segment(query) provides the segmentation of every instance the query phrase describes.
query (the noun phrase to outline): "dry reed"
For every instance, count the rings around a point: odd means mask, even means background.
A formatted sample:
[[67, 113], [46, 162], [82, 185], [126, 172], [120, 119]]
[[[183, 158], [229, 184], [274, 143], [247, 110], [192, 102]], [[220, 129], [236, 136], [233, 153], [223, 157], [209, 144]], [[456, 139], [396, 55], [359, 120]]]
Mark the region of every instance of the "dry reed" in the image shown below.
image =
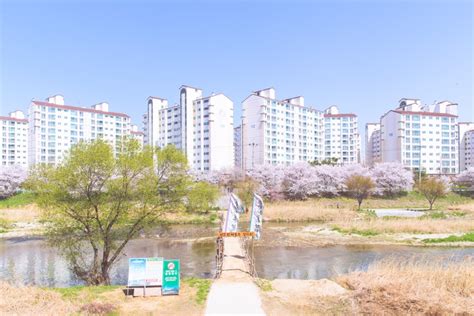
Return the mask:
[[0, 282], [0, 292], [2, 293], [2, 297], [0, 300], [0, 314], [5, 315], [70, 315], [77, 311], [77, 308], [70, 302], [63, 300], [60, 294], [52, 291], [34, 287], [19, 286], [19, 287], [8, 284], [9, 283]]
[[417, 260], [413, 259], [403, 260], [392, 258], [376, 262], [369, 267], [367, 272], [354, 272], [350, 274], [338, 277], [338, 282], [353, 290], [352, 297], [358, 309], [357, 313], [381, 315], [443, 315], [448, 314], [471, 315], [474, 311], [474, 259], [471, 257], [457, 262], [453, 261], [433, 260]]
[[411, 218], [389, 219], [378, 218], [364, 221], [339, 221], [332, 223], [333, 227], [336, 227], [345, 231], [370, 231], [376, 233], [407, 233], [418, 234], [441, 233], [462, 233], [474, 231], [474, 220], [461, 218], [459, 219], [427, 219]]
[[341, 220], [341, 221], [353, 219], [357, 217], [357, 213], [352, 208], [347, 206], [346, 203], [339, 202], [336, 200], [323, 199], [325, 200], [292, 201], [285, 201], [270, 203], [268, 203], [265, 207], [264, 215], [267, 220], [278, 221], [330, 221]]

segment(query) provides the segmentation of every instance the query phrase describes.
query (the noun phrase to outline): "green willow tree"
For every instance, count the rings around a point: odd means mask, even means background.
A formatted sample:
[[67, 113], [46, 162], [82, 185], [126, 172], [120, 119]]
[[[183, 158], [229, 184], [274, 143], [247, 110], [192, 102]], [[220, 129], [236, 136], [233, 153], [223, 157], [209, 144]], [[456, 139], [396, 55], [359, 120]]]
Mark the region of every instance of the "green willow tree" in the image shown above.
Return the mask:
[[110, 270], [114, 263], [118, 261], [127, 243], [141, 231], [158, 223], [162, 214], [184, 208], [184, 202], [192, 182], [188, 175], [186, 158], [180, 151], [171, 146], [163, 148], [143, 148], [135, 141], [131, 140], [124, 142], [122, 152], [115, 158], [111, 148], [106, 142], [100, 140], [91, 142], [82, 142], [73, 147], [62, 163], [56, 166], [39, 166], [32, 172], [27, 186], [37, 194], [40, 207], [44, 210], [43, 219], [47, 226], [47, 237], [51, 244], [57, 247], [67, 259], [74, 274], [89, 285], [110, 284]]

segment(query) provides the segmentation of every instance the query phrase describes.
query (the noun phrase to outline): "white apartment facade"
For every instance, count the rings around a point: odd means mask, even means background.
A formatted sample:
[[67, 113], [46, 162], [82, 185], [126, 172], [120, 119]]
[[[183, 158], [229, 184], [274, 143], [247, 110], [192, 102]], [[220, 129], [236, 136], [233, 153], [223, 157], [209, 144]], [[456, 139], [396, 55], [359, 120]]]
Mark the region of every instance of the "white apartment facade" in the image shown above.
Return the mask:
[[9, 116], [0, 116], [0, 129], [1, 133], [0, 142], [1, 155], [0, 158], [0, 166], [11, 165], [19, 165], [25, 167], [28, 165], [28, 121], [25, 117], [25, 114], [21, 111], [14, 111], [9, 114]]
[[319, 161], [329, 158], [337, 158], [340, 163], [357, 163], [359, 155], [359, 134], [357, 130], [357, 117], [353, 114], [341, 114], [335, 106], [330, 108], [325, 112], [306, 106], [302, 96], [277, 101], [274, 87], [261, 90], [255, 91], [242, 102], [242, 169], [248, 170], [259, 164], [290, 165], [302, 161]]
[[325, 159], [336, 159], [338, 164], [352, 164], [360, 162], [360, 136], [358, 130], [358, 124], [357, 115], [350, 113], [340, 113], [337, 106], [332, 106], [325, 110], [324, 117], [324, 125], [325, 129], [324, 134], [324, 154]]
[[131, 126], [130, 135], [132, 138], [133, 139], [137, 140], [142, 147], [143, 147], [144, 143], [144, 132], [140, 131], [137, 125], [132, 124]]
[[188, 161], [193, 161], [192, 165], [193, 169], [202, 171], [219, 170], [233, 167], [234, 154], [233, 137], [233, 102], [223, 94], [216, 94], [211, 96], [198, 99], [193, 101], [193, 128], [192, 155], [187, 151]]
[[388, 112], [381, 117], [380, 126], [380, 133], [381, 162], [400, 162], [414, 171], [424, 170], [428, 174], [457, 174], [459, 170], [458, 141], [458, 133], [457, 126], [458, 122], [457, 109], [457, 104], [448, 101], [444, 101], [431, 105], [422, 106], [419, 99], [400, 99], [398, 108]]
[[112, 145], [116, 153], [120, 148], [121, 143], [125, 137], [129, 137], [131, 128], [130, 117], [124, 113], [110, 112], [109, 105], [105, 102], [99, 103], [89, 108], [66, 105], [64, 103], [64, 97], [60, 95], [56, 95], [46, 99], [46, 102], [38, 101], [32, 101], [29, 108], [29, 164], [44, 163], [55, 164], [59, 163], [72, 146], [80, 141], [84, 141], [98, 139], [103, 139]]
[[182, 141], [181, 137], [182, 133], [181, 128], [181, 107], [177, 104], [170, 106], [168, 104], [168, 100], [162, 98], [150, 96], [147, 100], [147, 113], [143, 116], [144, 136], [144, 144], [153, 146], [162, 147], [171, 144], [175, 146], [179, 149], [182, 149]]
[[228, 97], [221, 93], [204, 97], [201, 89], [184, 85], [179, 88], [180, 101], [178, 105], [169, 106], [166, 99], [152, 97], [148, 98], [148, 109], [144, 117], [144, 143], [161, 147], [171, 144], [184, 151], [191, 168], [205, 172], [233, 167], [234, 161], [233, 132], [233, 103]]
[[242, 126], [240, 125], [234, 128], [234, 166], [238, 169], [242, 169]]
[[366, 138], [365, 141], [365, 164], [368, 166], [372, 166], [377, 163], [381, 162], [380, 141], [380, 123], [367, 123], [365, 133]]
[[459, 147], [459, 171], [461, 172], [471, 167], [474, 167], [474, 122], [458, 122]]

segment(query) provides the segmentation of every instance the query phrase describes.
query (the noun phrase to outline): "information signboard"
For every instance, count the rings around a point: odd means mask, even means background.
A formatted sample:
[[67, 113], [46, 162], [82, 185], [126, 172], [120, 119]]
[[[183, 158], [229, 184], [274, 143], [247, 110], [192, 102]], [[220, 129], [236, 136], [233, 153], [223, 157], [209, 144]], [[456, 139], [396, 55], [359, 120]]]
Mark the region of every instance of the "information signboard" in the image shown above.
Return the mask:
[[180, 260], [163, 260], [163, 274], [162, 281], [163, 279], [162, 290], [162, 295], [166, 295], [179, 294], [180, 282]]
[[146, 272], [146, 258], [130, 258], [129, 261], [128, 285], [129, 286], [144, 286], [145, 284]]
[[162, 284], [163, 259], [164, 258], [158, 258], [154, 257], [156, 258], [147, 258], [146, 267], [146, 286], [161, 286]]
[[162, 285], [163, 258], [130, 258], [129, 263], [128, 286], [158, 286]]

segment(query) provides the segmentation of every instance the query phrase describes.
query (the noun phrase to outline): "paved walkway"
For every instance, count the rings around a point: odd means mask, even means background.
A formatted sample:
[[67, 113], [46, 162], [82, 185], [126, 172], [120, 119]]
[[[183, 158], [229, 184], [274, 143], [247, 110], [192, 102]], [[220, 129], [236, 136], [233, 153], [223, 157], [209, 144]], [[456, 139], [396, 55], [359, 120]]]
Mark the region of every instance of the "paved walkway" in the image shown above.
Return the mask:
[[248, 268], [244, 258], [244, 253], [241, 247], [239, 238], [229, 238], [224, 238], [224, 253], [223, 270], [219, 279], [214, 282], [209, 293], [206, 305], [206, 315], [265, 315], [263, 310], [258, 288], [253, 281], [248, 272]]

